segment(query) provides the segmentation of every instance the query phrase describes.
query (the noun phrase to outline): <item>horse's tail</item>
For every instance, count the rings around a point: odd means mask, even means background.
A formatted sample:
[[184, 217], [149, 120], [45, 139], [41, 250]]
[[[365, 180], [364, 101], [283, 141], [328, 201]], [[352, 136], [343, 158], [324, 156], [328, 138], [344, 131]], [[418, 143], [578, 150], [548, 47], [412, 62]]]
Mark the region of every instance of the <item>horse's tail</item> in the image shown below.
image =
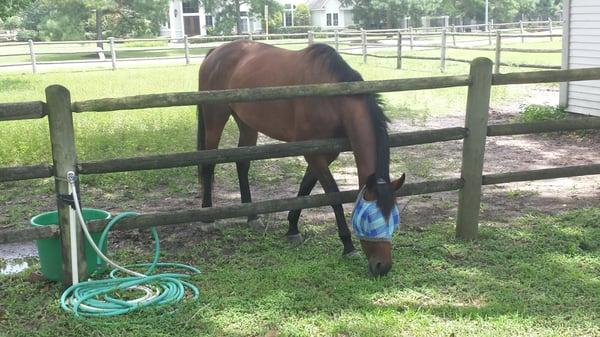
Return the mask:
[[204, 116], [203, 114], [202, 105], [198, 103], [197, 108], [197, 151], [206, 150], [205, 129]]

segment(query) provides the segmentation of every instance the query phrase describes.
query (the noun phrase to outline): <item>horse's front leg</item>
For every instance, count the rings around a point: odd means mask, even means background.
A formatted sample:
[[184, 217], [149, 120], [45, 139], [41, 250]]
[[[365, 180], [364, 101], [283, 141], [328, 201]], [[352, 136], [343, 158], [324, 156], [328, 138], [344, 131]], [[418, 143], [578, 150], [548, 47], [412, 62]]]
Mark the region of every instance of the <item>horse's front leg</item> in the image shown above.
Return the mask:
[[[309, 165], [316, 175], [325, 192], [327, 193], [340, 192], [336, 182], [329, 169], [329, 164], [328, 157], [324, 156], [307, 156], [306, 159]], [[344, 247], [343, 250], [343, 255], [345, 256], [353, 254], [355, 250], [352, 240], [350, 231], [347, 224], [341, 203], [336, 205], [332, 205], [336, 219], [338, 229], [338, 233]]]
[[[298, 223], [299, 219], [302, 209], [297, 209], [289, 211], [288, 216], [289, 226], [288, 231], [286, 234], [289, 241], [296, 242], [302, 242], [303, 240], [298, 228]], [[312, 190], [316, 184], [317, 178], [315, 174], [311, 171], [310, 166], [308, 166], [301, 182], [298, 194], [298, 197], [309, 195]]]

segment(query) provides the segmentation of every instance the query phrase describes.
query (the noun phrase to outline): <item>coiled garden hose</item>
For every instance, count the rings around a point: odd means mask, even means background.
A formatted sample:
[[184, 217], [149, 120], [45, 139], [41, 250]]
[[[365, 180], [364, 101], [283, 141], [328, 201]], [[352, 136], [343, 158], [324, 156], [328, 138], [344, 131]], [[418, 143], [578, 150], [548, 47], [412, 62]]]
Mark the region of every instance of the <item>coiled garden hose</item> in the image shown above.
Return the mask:
[[[151, 263], [137, 264], [122, 267], [111, 260], [103, 254], [101, 248], [106, 247], [109, 230], [123, 218], [139, 215], [133, 212], [127, 212], [119, 214], [110, 221], [102, 232], [98, 246], [94, 242], [85, 223], [80, 207], [75, 182], [77, 178], [74, 174], [69, 174], [66, 179], [70, 182], [78, 220], [87, 239], [94, 250], [98, 255], [98, 265], [103, 260], [115, 268], [110, 274], [110, 278], [101, 280], [90, 280], [75, 284], [65, 290], [60, 299], [61, 306], [64, 310], [72, 312], [77, 316], [101, 316], [115, 316], [131, 312], [145, 307], [165, 305], [176, 303], [183, 299], [187, 288], [193, 293], [193, 299], [199, 299], [200, 289], [184, 279], [192, 277], [188, 274], [174, 273], [166, 273], [151, 275], [157, 268], [182, 269], [198, 275], [199, 270], [191, 266], [177, 263], [159, 263], [160, 249], [160, 243], [158, 234], [155, 228], [150, 229], [155, 242], [155, 253]], [[143, 295], [137, 298], [126, 300], [118, 298], [124, 291], [141, 291]], [[146, 273], [140, 273], [129, 268], [146, 268]], [[126, 277], [119, 277], [115, 275], [120, 271], [130, 275]]]

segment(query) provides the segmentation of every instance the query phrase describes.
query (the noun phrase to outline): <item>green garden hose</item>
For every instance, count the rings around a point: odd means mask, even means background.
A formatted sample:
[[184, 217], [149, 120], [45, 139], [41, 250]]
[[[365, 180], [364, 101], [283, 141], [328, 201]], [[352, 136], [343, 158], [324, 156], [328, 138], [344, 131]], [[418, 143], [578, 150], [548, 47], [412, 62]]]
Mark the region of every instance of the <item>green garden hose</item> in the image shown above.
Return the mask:
[[[192, 292], [194, 300], [199, 298], [200, 290], [196, 286], [184, 280], [192, 277], [188, 274], [172, 273], [152, 274], [157, 268], [182, 269], [198, 275], [200, 270], [188, 265], [175, 263], [159, 263], [160, 247], [158, 234], [155, 228], [150, 229], [155, 242], [155, 251], [153, 261], [149, 263], [131, 265], [123, 267], [118, 265], [106, 257], [98, 246], [106, 247], [108, 234], [112, 226], [124, 218], [139, 214], [132, 212], [126, 212], [118, 215], [111, 220], [102, 232], [98, 245], [96, 246], [83, 219], [75, 186], [75, 179], [71, 179], [73, 195], [79, 222], [85, 235], [92, 247], [98, 254], [98, 264], [103, 260], [115, 267], [108, 279], [84, 281], [70, 286], [61, 296], [61, 306], [64, 310], [72, 312], [78, 317], [85, 316], [90, 317], [102, 317], [119, 315], [150, 306], [166, 305], [176, 303], [183, 299], [185, 295], [186, 288]], [[141, 297], [128, 300], [117, 298], [125, 291], [135, 291], [144, 293]], [[142, 274], [128, 268], [146, 268], [146, 272]], [[124, 272], [132, 276], [122, 277], [116, 276], [118, 271]]]

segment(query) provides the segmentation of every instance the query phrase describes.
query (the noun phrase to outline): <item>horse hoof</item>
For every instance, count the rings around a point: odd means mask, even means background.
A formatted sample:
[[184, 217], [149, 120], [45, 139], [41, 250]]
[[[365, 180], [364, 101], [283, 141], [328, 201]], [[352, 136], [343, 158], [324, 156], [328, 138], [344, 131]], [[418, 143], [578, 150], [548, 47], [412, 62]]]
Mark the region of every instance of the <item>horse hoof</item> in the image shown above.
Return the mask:
[[302, 235], [300, 234], [294, 234], [292, 235], [287, 235], [287, 240], [292, 243], [300, 243], [304, 242], [304, 239]]
[[354, 250], [351, 251], [342, 255], [345, 258], [350, 258], [359, 257], [361, 254], [359, 250], [354, 249]]

